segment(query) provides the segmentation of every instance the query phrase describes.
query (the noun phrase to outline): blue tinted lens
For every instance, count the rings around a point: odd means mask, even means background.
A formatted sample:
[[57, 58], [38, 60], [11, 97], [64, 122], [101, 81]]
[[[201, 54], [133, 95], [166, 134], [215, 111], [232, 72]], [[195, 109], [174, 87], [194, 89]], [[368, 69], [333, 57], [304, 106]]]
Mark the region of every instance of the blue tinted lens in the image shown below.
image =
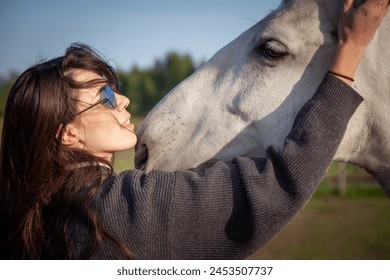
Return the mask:
[[102, 89], [100, 93], [100, 99], [103, 105], [108, 108], [112, 109], [117, 107], [117, 101], [113, 90], [110, 85], [105, 85]]

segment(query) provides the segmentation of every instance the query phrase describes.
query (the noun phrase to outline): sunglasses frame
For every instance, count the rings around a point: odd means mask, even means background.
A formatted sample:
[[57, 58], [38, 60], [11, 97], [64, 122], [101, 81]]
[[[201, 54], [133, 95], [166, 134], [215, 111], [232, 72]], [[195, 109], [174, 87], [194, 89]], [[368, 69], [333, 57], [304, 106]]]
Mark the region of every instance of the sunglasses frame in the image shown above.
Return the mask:
[[[110, 85], [109, 84], [105, 84], [99, 91], [100, 99], [95, 103], [82, 110], [75, 115], [77, 116], [87, 111], [100, 104], [109, 109], [114, 109], [118, 107], [117, 102], [114, 91]], [[113, 96], [112, 100], [110, 100], [109, 96], [107, 93], [107, 89], [111, 91]], [[104, 95], [102, 94], [103, 92], [104, 94]]]

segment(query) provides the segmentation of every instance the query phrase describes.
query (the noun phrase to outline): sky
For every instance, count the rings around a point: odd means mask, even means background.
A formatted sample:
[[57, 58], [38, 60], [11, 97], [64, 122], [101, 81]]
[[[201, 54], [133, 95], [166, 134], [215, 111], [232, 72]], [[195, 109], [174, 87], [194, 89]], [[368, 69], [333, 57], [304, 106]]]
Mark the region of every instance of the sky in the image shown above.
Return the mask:
[[114, 68], [127, 71], [136, 65], [141, 68], [152, 66], [156, 59], [162, 59], [170, 51], [191, 55], [196, 63], [208, 60], [216, 52], [254, 24], [279, 5], [279, 0], [136, 0], [0, 0], [0, 77], [4, 77], [12, 71], [21, 72], [40, 61], [62, 55], [67, 46], [76, 41], [90, 45], [106, 58]]

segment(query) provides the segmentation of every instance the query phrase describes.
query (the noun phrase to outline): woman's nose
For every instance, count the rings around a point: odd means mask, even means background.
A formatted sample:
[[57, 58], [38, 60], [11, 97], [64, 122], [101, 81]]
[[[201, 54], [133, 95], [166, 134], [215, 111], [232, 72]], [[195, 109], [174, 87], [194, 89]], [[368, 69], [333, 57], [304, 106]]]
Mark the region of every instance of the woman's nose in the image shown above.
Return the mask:
[[120, 110], [125, 109], [129, 106], [130, 102], [130, 101], [126, 96], [118, 94], [116, 94], [116, 98], [118, 102], [118, 109]]

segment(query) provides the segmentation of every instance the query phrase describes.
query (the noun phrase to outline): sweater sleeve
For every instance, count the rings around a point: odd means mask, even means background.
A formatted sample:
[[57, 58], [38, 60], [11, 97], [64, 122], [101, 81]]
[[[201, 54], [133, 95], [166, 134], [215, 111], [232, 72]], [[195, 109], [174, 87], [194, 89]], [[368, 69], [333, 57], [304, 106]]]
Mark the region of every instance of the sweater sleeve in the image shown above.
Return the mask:
[[311, 197], [322, 179], [342, 139], [349, 121], [362, 99], [353, 89], [338, 79], [327, 74], [312, 99], [308, 101], [300, 111], [282, 149], [272, 146], [267, 149], [266, 158], [235, 158], [232, 163], [220, 162], [210, 162], [190, 172], [176, 172], [175, 195], [169, 223], [171, 241], [174, 258], [209, 258], [245, 258], [261, 247], [286, 225]]
[[[282, 149], [272, 146], [268, 148], [265, 158], [236, 158], [230, 162], [212, 160], [192, 170], [171, 172], [153, 171], [147, 174], [137, 170], [126, 171], [104, 183], [98, 201], [100, 218], [104, 228], [114, 236], [125, 241], [138, 259], [239, 259], [247, 257], [267, 242], [289, 222], [311, 197], [324, 175], [341, 141], [349, 120], [363, 99], [353, 89], [338, 79], [327, 74], [313, 97], [303, 107], [298, 114]], [[118, 259], [118, 251], [106, 243], [96, 251], [95, 258]]]

